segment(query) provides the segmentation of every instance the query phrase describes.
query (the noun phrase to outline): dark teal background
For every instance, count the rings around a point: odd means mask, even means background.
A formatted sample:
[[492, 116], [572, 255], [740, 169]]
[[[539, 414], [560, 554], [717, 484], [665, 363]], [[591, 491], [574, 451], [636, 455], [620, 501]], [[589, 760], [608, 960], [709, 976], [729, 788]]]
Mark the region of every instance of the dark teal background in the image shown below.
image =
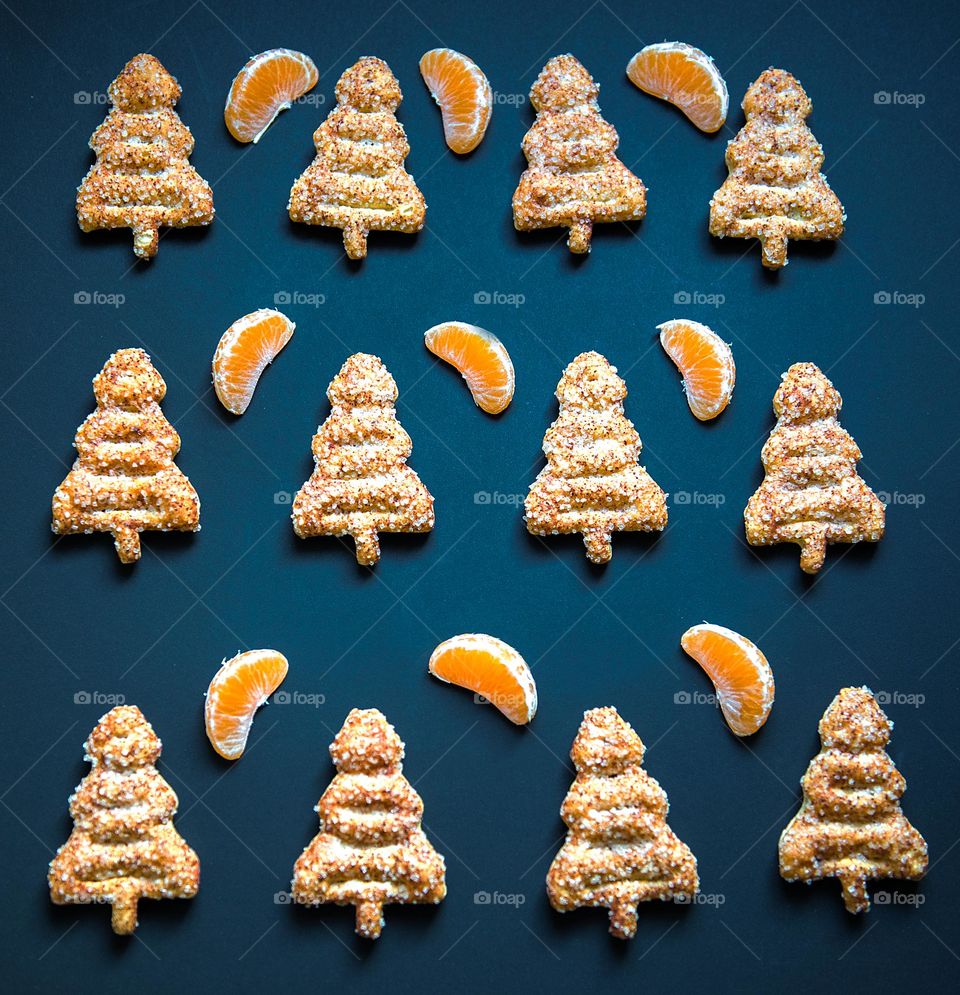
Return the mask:
[[[958, 135], [956, 89], [960, 18], [943, 4], [671, 3], [293, 3], [51, 4], [2, 4], [4, 157], [0, 168], [4, 323], [0, 414], [6, 451], [2, 573], [5, 761], [0, 779], [4, 974], [11, 991], [228, 990], [361, 991], [641, 989], [675, 982], [721, 991], [931, 988], [956, 972], [958, 954], [957, 631], [958, 346], [956, 332]], [[565, 829], [557, 814], [572, 777], [566, 757], [584, 709], [614, 703], [648, 745], [648, 768], [670, 794], [670, 824], [698, 857], [705, 905], [641, 907], [639, 936], [629, 945], [608, 938], [604, 912], [553, 913], [542, 880]], [[449, 896], [439, 908], [388, 908], [384, 936], [374, 945], [355, 939], [350, 909], [303, 910], [275, 901], [318, 823], [312, 808], [333, 774], [326, 747], [352, 706], [381, 707], [407, 744], [406, 774], [424, 798], [426, 831], [447, 860]], [[181, 797], [177, 828], [201, 856], [203, 886], [195, 902], [143, 902], [134, 940], [112, 937], [106, 908], [54, 908], [47, 899], [46, 863], [71, 830], [66, 798], [84, 773], [82, 740], [118, 694], [141, 707], [165, 743], [160, 769]], [[865, 683], [884, 696], [896, 728], [889, 752], [909, 783], [903, 810], [928, 839], [932, 868], [921, 886], [872, 885], [891, 900], [857, 919], [844, 912], [837, 882], [789, 886], [777, 876], [777, 835], [799, 805], [799, 779], [818, 748], [817, 721], [840, 686]], [[195, 536], [145, 535], [142, 562], [121, 568], [108, 537], [52, 538], [49, 499], [73, 458], [72, 435], [93, 406], [90, 380], [115, 348], [145, 346], [169, 385], [164, 410], [183, 437], [179, 463], [201, 494], [203, 531]], [[616, 536], [610, 567], [591, 569], [579, 540], [528, 537], [518, 504], [538, 469], [562, 366], [585, 349], [600, 350], [624, 375], [648, 470], [670, 495], [670, 527], [661, 537]], [[384, 538], [381, 565], [362, 571], [337, 540], [296, 541], [284, 503], [311, 472], [310, 437], [329, 410], [323, 393], [348, 353], [378, 353], [399, 382], [399, 417], [415, 442], [411, 463], [437, 499], [433, 534]], [[886, 537], [877, 547], [833, 548], [820, 578], [802, 576], [794, 546], [754, 551], [744, 545], [741, 510], [762, 476], [759, 458], [780, 373], [796, 360], [816, 361], [845, 398], [842, 422], [862, 447], [864, 479], [890, 497]], [[179, 111], [197, 140], [192, 162], [214, 188], [217, 219], [208, 230], [168, 233], [151, 265], [134, 265], [129, 232], [82, 234], [74, 223], [73, 192], [92, 161], [86, 142], [107, 111], [101, 97], [128, 57], [153, 51], [184, 86]], [[748, 84], [770, 64], [795, 72], [814, 100], [811, 128], [826, 150], [826, 173], [850, 216], [842, 245], [791, 245], [785, 271], [763, 272], [758, 245], [707, 236], [707, 201], [725, 176], [724, 144], [743, 124], [739, 103]], [[399, 114], [413, 149], [406, 163], [428, 200], [427, 227], [418, 237], [372, 234], [365, 264], [349, 265], [337, 233], [291, 225], [285, 211], [289, 186], [314, 155], [310, 136], [330, 108], [338, 74], [366, 53], [386, 58], [405, 91]], [[600, 108], [621, 134], [620, 156], [649, 186], [649, 217], [638, 226], [597, 226], [590, 258], [572, 259], [560, 231], [518, 236], [509, 203], [524, 164], [519, 144], [533, 118], [524, 96], [547, 57], [574, 52], [601, 83]], [[776, 706], [760, 734], [738, 742], [709, 704], [681, 702], [712, 687], [679, 647], [680, 633], [703, 618], [738, 629], [759, 642], [777, 674]], [[256, 717], [248, 753], [232, 766], [216, 757], [203, 736], [203, 692], [223, 656], [266, 645], [289, 656], [286, 690], [324, 703], [271, 704]], [[425, 673], [435, 643], [468, 630], [506, 638], [534, 667], [542, 704], [526, 730]], [[729, 125], [717, 136], [701, 135], [674, 108], [638, 92], [623, 75], [627, 61], [644, 43], [682, 38], [713, 54], [731, 89]], [[305, 50], [321, 69], [317, 100], [285, 112], [257, 146], [238, 146], [225, 131], [221, 110], [230, 81], [250, 54], [279, 45]], [[210, 356], [228, 324], [282, 294], [298, 329], [239, 420], [220, 409], [210, 386]], [[733, 344], [739, 375], [732, 405], [714, 424], [696, 423], [654, 334], [657, 323], [681, 315], [707, 322]], [[441, 44], [472, 55], [499, 96], [484, 144], [466, 160], [445, 150], [439, 114], [417, 73], [420, 53]], [[426, 327], [456, 317], [499, 334], [517, 366], [517, 398], [499, 420], [478, 412], [455, 371], [434, 362], [421, 343]], [[122, 305], [73, 303], [81, 294], [124, 295]]]

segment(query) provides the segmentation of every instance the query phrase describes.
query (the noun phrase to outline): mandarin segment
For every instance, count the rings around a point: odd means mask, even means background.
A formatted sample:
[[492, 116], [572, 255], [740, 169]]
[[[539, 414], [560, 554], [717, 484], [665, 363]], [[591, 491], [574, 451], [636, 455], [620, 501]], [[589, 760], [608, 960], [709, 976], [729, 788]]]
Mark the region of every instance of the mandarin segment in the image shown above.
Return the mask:
[[530, 722], [536, 713], [538, 702], [536, 686], [529, 667], [519, 653], [510, 645], [495, 637], [483, 634], [463, 634], [449, 639], [437, 646], [430, 658], [428, 666], [429, 672], [442, 681], [462, 687], [481, 695], [515, 724], [522, 725]]
[[709, 420], [718, 416], [730, 402], [735, 384], [736, 370], [731, 347], [707, 326], [693, 321], [676, 319], [658, 325], [661, 345], [683, 376], [683, 386], [691, 412], [700, 420]]
[[296, 325], [281, 312], [271, 309], [260, 309], [235, 321], [221, 338], [214, 355], [212, 365], [214, 386], [218, 398], [226, 409], [237, 416], [243, 414], [251, 403], [254, 392], [263, 371], [291, 339]]
[[707, 133], [717, 132], [725, 122], [729, 104], [728, 89], [713, 60], [700, 49], [682, 42], [663, 42], [647, 46], [632, 57], [626, 69], [628, 78], [641, 90], [669, 102], [679, 108], [696, 127]]
[[681, 638], [681, 646], [702, 668], [714, 684], [721, 710], [730, 729], [736, 736], [746, 736], [756, 732], [768, 719], [774, 700], [775, 687], [773, 672], [763, 653], [747, 638], [727, 628], [705, 622], [688, 629]]
[[282, 110], [288, 109], [293, 101], [302, 96], [315, 86], [319, 77], [316, 64], [302, 52], [279, 48], [266, 51], [252, 57], [236, 76], [229, 91], [224, 111], [224, 121], [231, 135], [239, 142], [257, 143]]
[[471, 324], [452, 321], [435, 325], [424, 334], [425, 345], [430, 352], [449, 363], [461, 373], [477, 406], [487, 413], [498, 414], [505, 410], [513, 398], [515, 387], [515, 371], [508, 352], [498, 338], [490, 332]]
[[449, 48], [438, 48], [425, 52], [420, 61], [420, 72], [432, 96], [441, 109], [445, 140], [449, 148], [456, 153], [465, 154], [474, 150], [483, 139], [491, 117], [493, 101], [491, 87], [488, 79], [472, 59]]
[[286, 676], [288, 669], [288, 660], [277, 651], [267, 649], [242, 652], [231, 659], [224, 661], [208, 687], [205, 706], [205, 727], [208, 738], [215, 751], [222, 757], [229, 760], [238, 759], [244, 751], [255, 713], [278, 688]]

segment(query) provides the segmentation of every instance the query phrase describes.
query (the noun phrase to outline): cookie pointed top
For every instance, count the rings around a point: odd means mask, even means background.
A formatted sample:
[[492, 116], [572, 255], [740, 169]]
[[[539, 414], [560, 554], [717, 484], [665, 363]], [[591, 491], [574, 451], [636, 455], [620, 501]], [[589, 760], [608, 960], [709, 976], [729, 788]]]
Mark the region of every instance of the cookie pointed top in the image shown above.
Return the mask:
[[111, 355], [100, 372], [93, 380], [94, 393], [99, 406], [117, 406], [131, 410], [142, 409], [151, 403], [161, 401], [165, 395], [166, 387], [164, 380], [152, 364], [149, 355], [141, 348], [121, 349]]
[[368, 773], [386, 768], [399, 767], [404, 756], [404, 745], [393, 727], [378, 709], [352, 709], [330, 747], [330, 754], [339, 772]]
[[592, 351], [580, 354], [566, 367], [556, 390], [556, 396], [562, 404], [576, 404], [597, 408], [605, 407], [626, 397], [627, 391], [625, 383], [617, 374], [616, 368], [601, 354]]
[[346, 105], [362, 112], [395, 112], [402, 100], [402, 94], [398, 81], [385, 61], [370, 56], [362, 58], [344, 72], [336, 85], [335, 92], [338, 104]]
[[748, 89], [743, 100], [742, 107], [748, 119], [760, 115], [766, 116], [778, 121], [802, 121], [812, 112], [812, 103], [798, 80], [789, 72], [771, 67], [763, 72]]
[[615, 707], [609, 706], [586, 711], [571, 750], [571, 756], [578, 773], [607, 774], [617, 774], [632, 766], [637, 766], [643, 763], [645, 748], [640, 738], [631, 725], [620, 717]]
[[842, 398], [832, 383], [814, 363], [800, 362], [792, 365], [783, 375], [782, 382], [775, 394], [773, 404], [775, 414], [785, 421], [805, 421], [836, 416], [842, 405]]
[[152, 727], [137, 706], [128, 705], [115, 707], [103, 716], [86, 741], [85, 748], [88, 757], [94, 765], [101, 763], [108, 768], [121, 769], [155, 763], [160, 755], [162, 746]]
[[344, 403], [367, 405], [378, 404], [391, 404], [397, 400], [398, 392], [396, 382], [379, 357], [370, 354], [358, 353], [348, 357], [338, 374], [330, 383], [326, 394], [331, 404]]
[[109, 87], [108, 96], [114, 105], [123, 111], [136, 112], [162, 107], [173, 107], [179, 99], [182, 91], [177, 81], [153, 55], [142, 53], [132, 58]]
[[819, 724], [819, 731], [824, 749], [838, 748], [848, 752], [857, 752], [882, 750], [888, 744], [893, 724], [883, 711], [869, 688], [864, 686], [843, 688], [827, 708]]
[[596, 101], [599, 91], [599, 87], [584, 66], [571, 53], [554, 57], [547, 62], [532, 87], [530, 95], [531, 102], [535, 110], [561, 110]]

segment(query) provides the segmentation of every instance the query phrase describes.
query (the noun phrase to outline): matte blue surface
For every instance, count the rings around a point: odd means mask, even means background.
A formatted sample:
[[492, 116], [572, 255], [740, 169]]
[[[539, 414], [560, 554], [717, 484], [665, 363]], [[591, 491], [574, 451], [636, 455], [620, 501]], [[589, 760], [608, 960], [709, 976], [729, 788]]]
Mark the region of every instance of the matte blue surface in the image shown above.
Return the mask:
[[[958, 411], [956, 330], [959, 16], [942, 4], [696, 3], [354, 3], [31, 4], [3, 4], [3, 366], [0, 413], [7, 449], [3, 536], [5, 766], [0, 780], [5, 976], [13, 991], [225, 990], [374, 991], [650, 988], [678, 979], [717, 991], [932, 987], [957, 969], [957, 779]], [[565, 830], [557, 812], [572, 777], [566, 758], [584, 708], [614, 703], [648, 744], [648, 768], [670, 794], [670, 824], [698, 857], [705, 902], [694, 907], [645, 906], [632, 944], [609, 939], [603, 911], [551, 912], [542, 879]], [[294, 860], [318, 827], [313, 807], [333, 773], [326, 747], [351, 706], [381, 707], [407, 742], [406, 773], [425, 800], [425, 828], [447, 860], [449, 896], [439, 908], [388, 908], [384, 935], [374, 946], [354, 938], [350, 909], [301, 910], [283, 903]], [[106, 908], [54, 908], [47, 899], [46, 862], [71, 831], [66, 796], [85, 773], [81, 742], [116, 695], [141, 707], [166, 744], [159, 768], [181, 796], [177, 827], [202, 858], [202, 890], [195, 902], [143, 902], [134, 940], [112, 937]], [[837, 882], [789, 886], [777, 876], [777, 836], [799, 803], [799, 779], [818, 747], [817, 720], [840, 686], [865, 683], [884, 695], [896, 728], [889, 752], [909, 782], [903, 809], [930, 842], [931, 872], [921, 886], [874, 885], [889, 901], [857, 919], [844, 912]], [[113, 349], [139, 344], [149, 350], [169, 387], [164, 409], [183, 437], [179, 463], [201, 494], [203, 531], [195, 537], [148, 535], [137, 567], [120, 567], [108, 537], [51, 538], [48, 501], [73, 457], [72, 434], [94, 405], [89, 382]], [[662, 537], [619, 536], [608, 568], [590, 568], [578, 539], [542, 542], [525, 534], [519, 504], [542, 461], [540, 442], [557, 409], [552, 393], [565, 363], [596, 348], [621, 369], [649, 471], [670, 494], [670, 526]], [[311, 472], [310, 437], [327, 413], [325, 386], [351, 351], [377, 352], [400, 384], [399, 416], [415, 442], [411, 463], [436, 497], [437, 528], [429, 537], [389, 536], [373, 573], [335, 540], [296, 541], [284, 502]], [[759, 458], [780, 373], [797, 359], [818, 362], [844, 395], [843, 423], [864, 450], [863, 477], [890, 500], [887, 537], [877, 547], [832, 548], [822, 577], [803, 577], [795, 547], [753, 551], [744, 546], [741, 510], [762, 476]], [[81, 234], [73, 213], [73, 192], [92, 160], [85, 142], [104, 116], [106, 85], [137, 51], [153, 51], [184, 86], [179, 111], [197, 140], [192, 162], [214, 186], [217, 219], [207, 231], [170, 232], [152, 265], [134, 265], [129, 232]], [[372, 234], [365, 264], [345, 261], [337, 234], [290, 224], [284, 206], [343, 69], [365, 53], [386, 58], [405, 91], [399, 114], [413, 149], [406, 163], [428, 200], [427, 228], [417, 237]], [[769, 64], [795, 72], [815, 102], [811, 124], [850, 222], [840, 246], [791, 245], [787, 270], [764, 273], [758, 245], [707, 236], [707, 201], [725, 176], [724, 144], [743, 123], [739, 103], [748, 84]], [[649, 217], [639, 225], [598, 227], [589, 259], [572, 259], [559, 232], [517, 235], [509, 202], [524, 164], [519, 144], [533, 117], [524, 97], [545, 60], [569, 49], [596, 75], [603, 115], [620, 130], [622, 158], [649, 186]], [[705, 618], [740, 630], [760, 643], [777, 673], [777, 701], [766, 728], [740, 743], [702, 697], [712, 688], [678, 646], [682, 631]], [[435, 643], [462, 631], [488, 631], [513, 643], [536, 669], [541, 713], [524, 731], [425, 673]], [[286, 653], [297, 703], [270, 705], [257, 716], [248, 754], [230, 766], [209, 749], [202, 726], [203, 691], [222, 657], [263, 645]], [[731, 89], [729, 127], [703, 136], [674, 109], [635, 90], [623, 69], [641, 45], [667, 37], [693, 42], [714, 55]], [[309, 52], [323, 74], [310, 102], [285, 111], [257, 146], [237, 146], [224, 129], [221, 109], [231, 79], [252, 52], [283, 45]], [[210, 386], [210, 357], [223, 330], [241, 314], [277, 302], [298, 328], [240, 420], [221, 411]], [[417, 73], [419, 54], [440, 44], [466, 51], [486, 70], [498, 99], [486, 141], [465, 160], [444, 149], [439, 113]], [[707, 322], [734, 345], [739, 380], [732, 405], [713, 425], [694, 421], [654, 326], [680, 315]], [[477, 411], [455, 371], [435, 363], [421, 343], [424, 329], [453, 317], [489, 327], [505, 341], [517, 368], [517, 399], [499, 420]]]

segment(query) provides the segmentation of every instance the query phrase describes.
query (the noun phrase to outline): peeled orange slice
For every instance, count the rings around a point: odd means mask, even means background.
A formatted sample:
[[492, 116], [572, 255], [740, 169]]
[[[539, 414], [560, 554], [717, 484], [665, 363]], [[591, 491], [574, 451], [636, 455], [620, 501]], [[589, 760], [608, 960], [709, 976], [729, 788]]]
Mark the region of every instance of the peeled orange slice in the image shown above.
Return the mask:
[[730, 729], [738, 736], [746, 736], [756, 732], [767, 720], [773, 704], [775, 691], [773, 672], [764, 655], [755, 644], [745, 637], [722, 626], [704, 623], [686, 630], [681, 639], [681, 646], [702, 668], [714, 684], [721, 710]]
[[690, 410], [699, 420], [709, 420], [718, 416], [729, 404], [735, 384], [736, 372], [731, 347], [706, 325], [676, 318], [659, 325], [661, 345], [683, 375], [683, 384]]
[[519, 653], [505, 642], [492, 636], [481, 634], [464, 634], [450, 638], [437, 646], [430, 658], [428, 666], [431, 673], [442, 681], [462, 687], [481, 695], [515, 724], [527, 724], [534, 716], [537, 709], [537, 690], [531, 671]]
[[305, 54], [287, 49], [271, 49], [251, 58], [235, 78], [230, 89], [224, 111], [224, 120], [231, 135], [241, 143], [257, 142], [282, 110], [289, 109], [292, 101], [302, 96], [315, 86], [318, 80], [318, 71], [312, 60]]
[[435, 355], [449, 363], [461, 373], [476, 404], [487, 413], [499, 414], [511, 403], [515, 388], [515, 376], [513, 364], [505, 347], [495, 335], [477, 326], [454, 321], [439, 324], [429, 329], [424, 337], [426, 347]]
[[427, 51], [420, 60], [420, 72], [431, 94], [441, 109], [445, 140], [450, 149], [459, 154], [465, 154], [476, 148], [484, 137], [492, 112], [492, 90], [486, 76], [470, 58], [449, 48], [440, 48]]
[[280, 312], [272, 309], [261, 309], [236, 320], [222, 336], [213, 357], [213, 382], [218, 399], [228, 411], [239, 416], [248, 408], [262, 373], [289, 341], [296, 327], [292, 321]]
[[729, 100], [726, 84], [712, 59], [699, 49], [681, 42], [663, 42], [647, 46], [632, 57], [627, 67], [628, 78], [640, 89], [654, 96], [664, 99], [678, 107], [696, 127], [705, 132], [716, 132], [725, 122], [728, 110]]
[[243, 753], [256, 711], [281, 684], [288, 672], [288, 662], [283, 655], [273, 650], [244, 651], [223, 664], [208, 687], [205, 708], [205, 725], [207, 735], [214, 749], [220, 756], [230, 760], [238, 759]]

